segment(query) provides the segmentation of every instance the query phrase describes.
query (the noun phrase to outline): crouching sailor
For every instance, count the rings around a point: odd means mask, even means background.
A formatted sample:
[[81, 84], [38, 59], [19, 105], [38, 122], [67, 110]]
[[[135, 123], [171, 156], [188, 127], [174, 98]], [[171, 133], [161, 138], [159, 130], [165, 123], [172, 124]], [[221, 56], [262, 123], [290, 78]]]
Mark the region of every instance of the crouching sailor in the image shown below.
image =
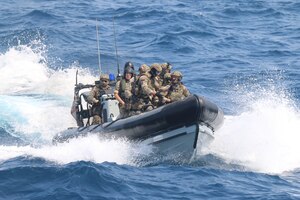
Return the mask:
[[96, 80], [96, 83], [94, 87], [92, 89], [88, 97], [87, 98], [87, 102], [91, 104], [92, 104], [91, 112], [91, 116], [93, 116], [92, 126], [93, 125], [102, 123], [101, 112], [102, 114], [102, 108], [101, 104], [100, 99], [102, 95], [111, 93], [111, 88], [109, 85], [109, 76], [106, 74], [101, 74], [100, 76], [100, 80], [98, 83]]
[[120, 118], [125, 118], [130, 116], [131, 111], [132, 107], [133, 95], [134, 85], [134, 81], [133, 76], [134, 78], [134, 72], [132, 68], [126, 68], [125, 66], [124, 74], [123, 78], [117, 82], [115, 87], [114, 94], [115, 98], [117, 99], [119, 103], [120, 113]]

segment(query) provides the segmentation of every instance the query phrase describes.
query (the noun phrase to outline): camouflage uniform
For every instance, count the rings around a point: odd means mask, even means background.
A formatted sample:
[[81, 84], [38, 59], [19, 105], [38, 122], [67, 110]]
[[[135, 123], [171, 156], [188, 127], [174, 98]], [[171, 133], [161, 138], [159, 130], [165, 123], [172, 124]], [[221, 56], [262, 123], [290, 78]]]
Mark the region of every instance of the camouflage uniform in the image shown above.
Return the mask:
[[[164, 80], [160, 78], [160, 74], [162, 70], [161, 65], [157, 63], [153, 63], [150, 68], [150, 72], [151, 76], [150, 79], [151, 83], [151, 87], [156, 91], [154, 92], [160, 91], [158, 90], [162, 87], [163, 81]], [[154, 107], [155, 108], [159, 106], [159, 97], [155, 96], [154, 96], [152, 100], [152, 103]]]
[[172, 84], [169, 89], [168, 91], [168, 95], [167, 93], [166, 98], [170, 99], [171, 103], [172, 102], [184, 99], [185, 98], [190, 95], [190, 93], [186, 87], [181, 83], [177, 83], [179, 84]]
[[117, 82], [115, 87], [114, 94], [116, 94], [116, 92], [125, 103], [125, 105], [123, 105], [119, 104], [120, 112], [120, 118], [123, 118], [131, 116], [132, 103], [133, 99], [134, 81], [134, 80], [132, 77], [130, 80], [126, 80], [125, 77]]
[[166, 86], [171, 84], [171, 73], [166, 73], [164, 76], [163, 82], [162, 86]]
[[169, 63], [165, 63], [161, 64], [162, 71], [160, 75], [160, 77], [163, 81], [165, 78], [165, 74], [170, 73], [172, 68], [171, 64]]
[[146, 73], [148, 73], [150, 71], [150, 67], [148, 65], [144, 64], [142, 64], [139, 68], [139, 73], [136, 77], [137, 82], [139, 78]]
[[136, 85], [136, 93], [135, 95], [136, 97], [133, 110], [134, 109], [136, 112], [136, 114], [138, 114], [145, 111], [152, 110], [153, 108], [152, 102], [152, 97], [155, 92], [154, 88], [152, 87], [150, 77], [151, 75], [147, 72], [143, 73], [145, 74], [141, 74], [141, 75], [138, 79]]
[[158, 106], [158, 107], [164, 105], [166, 102], [166, 97], [168, 93], [168, 91], [171, 85], [171, 75], [170, 73], [166, 73], [164, 77], [164, 81], [162, 85], [159, 90], [157, 95], [159, 99]]
[[166, 96], [166, 98], [172, 102], [184, 99], [185, 98], [190, 95], [190, 93], [186, 87], [185, 87], [181, 81], [182, 77], [182, 74], [178, 71], [174, 71], [171, 76], [172, 77], [171, 84], [168, 89], [168, 93]]
[[102, 74], [100, 77], [100, 84], [93, 87], [87, 98], [87, 102], [91, 104], [92, 104], [91, 113], [91, 114], [93, 117], [92, 125], [102, 123], [101, 115], [102, 113], [102, 109], [101, 105], [100, 98], [103, 94], [106, 94], [111, 93], [111, 87], [108, 85], [109, 81], [109, 76], [106, 74]]

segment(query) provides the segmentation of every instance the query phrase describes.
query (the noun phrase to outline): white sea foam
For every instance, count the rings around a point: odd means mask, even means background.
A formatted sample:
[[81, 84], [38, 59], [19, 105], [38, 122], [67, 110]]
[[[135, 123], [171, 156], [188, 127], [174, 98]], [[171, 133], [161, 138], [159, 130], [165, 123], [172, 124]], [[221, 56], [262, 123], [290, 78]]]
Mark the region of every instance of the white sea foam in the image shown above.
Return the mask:
[[74, 139], [66, 143], [56, 145], [45, 145], [39, 148], [35, 148], [30, 146], [16, 147], [18, 146], [0, 146], [0, 161], [4, 161], [10, 159], [21, 156], [29, 156], [43, 158], [47, 160], [55, 162], [59, 164], [66, 164], [71, 162], [82, 161], [90, 161], [98, 163], [106, 162], [115, 162], [119, 164], [128, 164], [135, 165], [135, 160], [138, 156], [149, 155], [152, 151], [151, 146], [147, 145], [143, 145], [135, 143], [131, 143], [127, 141], [122, 139], [114, 140], [100, 140], [98, 136], [92, 135], [87, 137]]
[[88, 69], [72, 66], [66, 69], [56, 70], [51, 69], [47, 66], [47, 62], [42, 53], [33, 48], [29, 45], [20, 45], [17, 47], [12, 47], [6, 52], [0, 55], [0, 100], [2, 111], [0, 115], [0, 121], [8, 123], [13, 127], [14, 131], [20, 133], [28, 139], [33, 140], [50, 140], [54, 134], [71, 126], [75, 126], [75, 122], [70, 115], [70, 109], [73, 99], [73, 93], [76, 71], [79, 71], [78, 81], [85, 84], [93, 84], [97, 77], [91, 74]]
[[0, 87], [0, 94], [12, 95], [33, 94], [47, 94], [73, 97], [73, 89], [75, 82], [75, 78], [76, 70], [79, 70], [79, 76], [78, 80], [82, 83], [87, 84], [92, 84], [98, 77], [93, 76], [88, 69], [80, 68], [71, 65], [68, 69], [55, 70], [48, 68], [47, 63], [40, 52], [36, 52], [29, 46], [20, 45], [20, 46], [11, 48], [5, 53], [0, 55], [0, 71], [1, 69], [0, 78], [1, 82]]
[[251, 109], [237, 116], [226, 116], [225, 123], [221, 130], [217, 132], [215, 140], [210, 147], [211, 152], [224, 158], [227, 162], [241, 164], [252, 170], [267, 173], [279, 173], [296, 169], [300, 167], [300, 147], [299, 143], [300, 139], [300, 117], [299, 112], [290, 99], [284, 98], [276, 93], [270, 92], [266, 95], [252, 103], [248, 102]]

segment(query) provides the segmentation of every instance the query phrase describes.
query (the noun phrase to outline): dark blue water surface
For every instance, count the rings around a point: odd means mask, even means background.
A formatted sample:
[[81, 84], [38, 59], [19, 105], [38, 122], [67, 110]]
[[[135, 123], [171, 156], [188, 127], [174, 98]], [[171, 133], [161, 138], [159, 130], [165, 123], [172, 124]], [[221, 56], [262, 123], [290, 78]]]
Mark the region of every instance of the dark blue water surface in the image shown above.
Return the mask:
[[[299, 132], [300, 66], [300, 3], [296, 0], [251, 1], [231, 0], [200, 1], [190, 0], [163, 1], [159, 0], [145, 1], [118, 0], [105, 2], [100, 0], [84, 1], [3, 0], [0, 4], [0, 74], [0, 199], [300, 199], [300, 149], [297, 144], [300, 140]], [[126, 61], [132, 61], [137, 69], [142, 63], [170, 62], [175, 70], [179, 70], [184, 74], [183, 81], [192, 93], [203, 95], [222, 107], [225, 113], [225, 128], [216, 133], [217, 143], [212, 147], [189, 163], [170, 163], [158, 159], [136, 162], [128, 158], [135, 152], [143, 153], [145, 147], [137, 147], [132, 144], [116, 143], [125, 148], [114, 148], [115, 141], [97, 142], [93, 139], [63, 146], [55, 147], [51, 146], [51, 138], [56, 133], [69, 127], [71, 123], [63, 116], [69, 116], [69, 110], [72, 100], [72, 90], [75, 80], [74, 73], [67, 71], [76, 68], [82, 69], [81, 79], [99, 76], [96, 34], [96, 18], [99, 26], [99, 40], [102, 71], [117, 73], [113, 21], [115, 22], [116, 40], [121, 70]], [[232, 151], [229, 147], [244, 142], [238, 150]], [[226, 134], [230, 136], [217, 137]]]

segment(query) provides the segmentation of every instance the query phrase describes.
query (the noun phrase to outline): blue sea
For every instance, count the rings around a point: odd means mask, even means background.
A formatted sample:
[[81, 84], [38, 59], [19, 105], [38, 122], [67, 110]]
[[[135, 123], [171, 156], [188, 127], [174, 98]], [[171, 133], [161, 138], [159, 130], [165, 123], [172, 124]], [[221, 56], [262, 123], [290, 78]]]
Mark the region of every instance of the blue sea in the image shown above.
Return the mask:
[[[154, 0], [78, 1], [38, 0], [1, 0], [0, 8], [0, 199], [181, 199], [300, 199], [300, 13], [300, 2], [296, 0], [253, 0], [249, 1], [235, 0], [178, 0], [170, 1]], [[116, 140], [106, 140], [93, 136], [75, 139], [67, 143], [52, 145], [52, 139], [58, 132], [77, 125], [70, 114], [76, 73], [78, 69], [78, 83], [91, 84], [99, 78], [98, 43], [100, 55], [101, 71], [107, 73], [117, 73], [118, 62], [122, 71], [125, 62], [132, 61], [136, 69], [142, 64], [170, 62], [175, 70], [183, 72], [183, 82], [192, 93], [204, 96], [221, 107], [225, 114], [224, 126], [216, 132], [214, 141], [205, 148], [197, 149], [197, 153], [191, 161], [167, 161], [154, 155], [151, 146], [145, 146], [122, 139]], [[98, 26], [99, 44], [97, 40], [96, 26]]]

